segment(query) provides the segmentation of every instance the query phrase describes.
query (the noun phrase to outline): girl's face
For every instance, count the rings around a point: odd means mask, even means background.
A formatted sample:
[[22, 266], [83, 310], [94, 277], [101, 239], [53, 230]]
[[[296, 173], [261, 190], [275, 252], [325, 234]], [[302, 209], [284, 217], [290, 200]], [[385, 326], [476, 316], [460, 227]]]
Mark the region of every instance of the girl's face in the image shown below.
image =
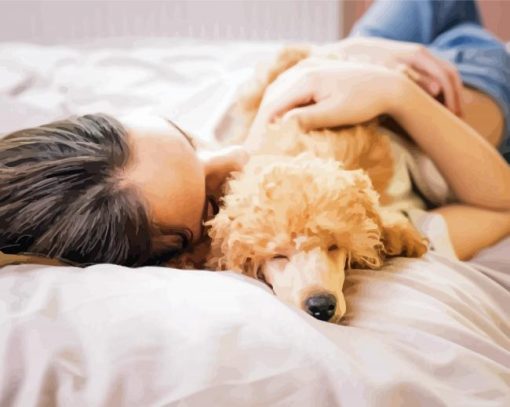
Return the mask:
[[[248, 159], [247, 153], [240, 147], [229, 148], [215, 152], [203, 151], [195, 147], [189, 135], [168, 120], [158, 116], [136, 116], [124, 117], [121, 121], [128, 131], [131, 154], [131, 158], [122, 178], [124, 183], [136, 185], [148, 204], [151, 220], [160, 226], [164, 234], [164, 229], [186, 228], [192, 231], [194, 243], [203, 235], [203, 220], [212, 217], [212, 207], [206, 199], [206, 192], [215, 190], [230, 172], [240, 169]], [[164, 241], [157, 244], [164, 246]]]

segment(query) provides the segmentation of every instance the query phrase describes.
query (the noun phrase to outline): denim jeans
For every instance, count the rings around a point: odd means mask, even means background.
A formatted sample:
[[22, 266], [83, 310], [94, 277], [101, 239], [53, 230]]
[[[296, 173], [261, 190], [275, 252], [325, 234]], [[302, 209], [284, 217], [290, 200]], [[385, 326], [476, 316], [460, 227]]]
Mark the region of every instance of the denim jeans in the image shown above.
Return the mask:
[[436, 55], [453, 63], [457, 68], [464, 83], [489, 95], [497, 102], [503, 112], [505, 123], [503, 137], [498, 149], [510, 164], [510, 55], [502, 42], [483, 28], [476, 2], [472, 0], [443, 0], [439, 1], [429, 0], [380, 0], [375, 2], [353, 28], [350, 36], [371, 36], [403, 41], [408, 41], [424, 44]]

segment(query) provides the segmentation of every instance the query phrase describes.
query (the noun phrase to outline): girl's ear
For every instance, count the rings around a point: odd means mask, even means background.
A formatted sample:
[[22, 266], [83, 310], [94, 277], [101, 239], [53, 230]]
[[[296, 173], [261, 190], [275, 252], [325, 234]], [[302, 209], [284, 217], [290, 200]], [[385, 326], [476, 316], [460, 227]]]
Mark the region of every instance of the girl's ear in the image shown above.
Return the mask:
[[153, 239], [153, 248], [156, 252], [164, 250], [171, 249], [180, 250], [184, 244], [182, 236], [176, 235], [156, 235]]

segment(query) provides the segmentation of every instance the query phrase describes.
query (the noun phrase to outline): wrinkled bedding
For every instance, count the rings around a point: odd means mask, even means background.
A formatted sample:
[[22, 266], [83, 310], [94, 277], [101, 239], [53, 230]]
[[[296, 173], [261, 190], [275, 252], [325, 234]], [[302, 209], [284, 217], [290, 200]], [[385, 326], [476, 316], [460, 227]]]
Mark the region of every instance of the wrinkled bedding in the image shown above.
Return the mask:
[[215, 127], [231, 101], [238, 86], [253, 74], [253, 69], [257, 63], [271, 57], [278, 47], [273, 43], [210, 43], [191, 41], [161, 40], [141, 41], [128, 43], [111, 41], [100, 46], [83, 45], [74, 47], [42, 46], [20, 43], [0, 43], [0, 134], [77, 114], [103, 112], [118, 116], [132, 112], [149, 112], [170, 116], [189, 131], [204, 139], [213, 140]]
[[[345, 288], [348, 311], [342, 325], [324, 323], [279, 301], [263, 284], [237, 274], [178, 270], [154, 267], [131, 269], [105, 264], [83, 269], [32, 265], [8, 266], [0, 269], [0, 406], [60, 405], [65, 406], [206, 406], [310, 406], [398, 406], [509, 406], [510, 398], [510, 238], [481, 253], [468, 264], [431, 252], [422, 259], [394, 259], [381, 271], [353, 270], [348, 273]], [[0, 133], [68, 116], [99, 111], [120, 115], [135, 110], [149, 110], [170, 116], [205, 140], [214, 141], [216, 130], [237, 86], [252, 74], [256, 62], [271, 56], [278, 44], [250, 43], [220, 44], [154, 40], [127, 45], [114, 43], [71, 47], [44, 47], [25, 44], [0, 44]]]

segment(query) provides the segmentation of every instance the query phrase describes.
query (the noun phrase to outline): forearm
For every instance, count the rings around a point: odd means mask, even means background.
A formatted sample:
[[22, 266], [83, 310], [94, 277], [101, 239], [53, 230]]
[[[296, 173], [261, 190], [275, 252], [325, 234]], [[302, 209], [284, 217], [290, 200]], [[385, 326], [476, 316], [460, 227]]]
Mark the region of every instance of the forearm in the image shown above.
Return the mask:
[[460, 201], [464, 203], [496, 210], [510, 210], [510, 168], [493, 146], [472, 128], [461, 120], [411, 82], [406, 79], [399, 84], [394, 102], [390, 103], [389, 112], [414, 140], [419, 147], [432, 159]]

